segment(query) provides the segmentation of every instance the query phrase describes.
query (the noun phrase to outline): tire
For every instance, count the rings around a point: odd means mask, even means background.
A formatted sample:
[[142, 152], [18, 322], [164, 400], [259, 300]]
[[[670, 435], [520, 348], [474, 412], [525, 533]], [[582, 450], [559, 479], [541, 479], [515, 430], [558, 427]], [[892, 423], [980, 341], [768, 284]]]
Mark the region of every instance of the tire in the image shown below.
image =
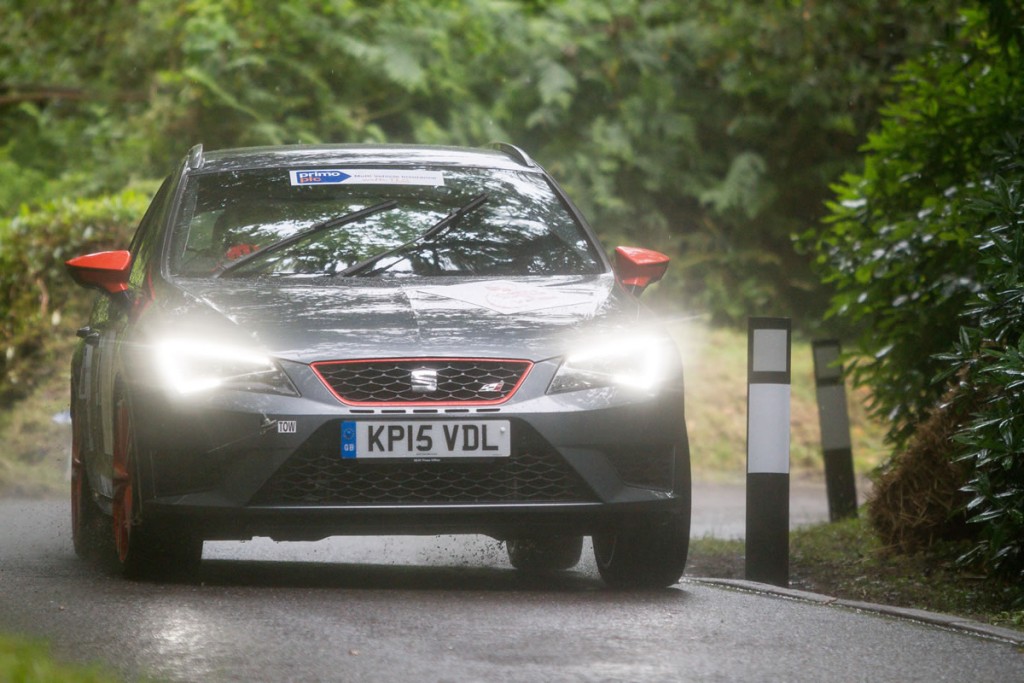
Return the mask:
[[687, 558], [689, 541], [689, 514], [679, 514], [650, 526], [629, 527], [593, 537], [594, 555], [599, 572], [603, 580], [611, 587], [628, 589], [643, 588], [662, 588], [675, 584], [683, 574]]
[[153, 578], [175, 579], [188, 577], [198, 569], [201, 560], [202, 540], [181, 529], [165, 526], [157, 527], [144, 521], [143, 509], [140, 493], [138, 465], [139, 451], [130, 403], [123, 395], [115, 403], [113, 470], [114, 493], [112, 503], [112, 523], [113, 543], [118, 566], [125, 577], [134, 579]]
[[541, 574], [571, 569], [579, 562], [582, 554], [583, 536], [552, 536], [550, 537], [528, 537], [509, 539], [506, 543], [506, 548], [510, 562], [516, 569], [525, 573]]

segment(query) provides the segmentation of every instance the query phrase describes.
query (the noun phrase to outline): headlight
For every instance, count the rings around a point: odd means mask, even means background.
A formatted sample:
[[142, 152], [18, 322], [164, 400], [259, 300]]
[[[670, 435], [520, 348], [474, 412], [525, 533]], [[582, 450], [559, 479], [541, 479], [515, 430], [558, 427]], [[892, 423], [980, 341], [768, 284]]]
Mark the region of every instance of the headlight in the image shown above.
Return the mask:
[[257, 392], [290, 395], [299, 394], [288, 378], [272, 359], [265, 355], [247, 348], [187, 339], [170, 339], [157, 343], [154, 349], [156, 365], [160, 376], [167, 386], [181, 394], [190, 394], [220, 388], [229, 388]]
[[669, 340], [656, 337], [640, 336], [616, 340], [577, 351], [566, 356], [548, 389], [548, 393], [561, 393], [610, 386], [617, 386], [647, 392], [657, 391], [673, 374], [678, 366], [678, 353]]

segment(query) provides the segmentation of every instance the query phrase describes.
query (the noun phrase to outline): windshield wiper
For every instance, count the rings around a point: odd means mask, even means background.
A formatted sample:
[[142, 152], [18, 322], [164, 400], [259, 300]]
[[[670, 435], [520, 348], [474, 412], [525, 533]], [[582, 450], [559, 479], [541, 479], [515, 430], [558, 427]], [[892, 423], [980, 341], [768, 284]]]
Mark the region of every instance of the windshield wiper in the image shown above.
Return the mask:
[[361, 220], [374, 214], [394, 208], [398, 202], [394, 200], [389, 200], [360, 210], [325, 220], [314, 225], [309, 228], [279, 240], [246, 255], [221, 267], [213, 273], [213, 277], [218, 278], [243, 266], [298, 242], [317, 233]]
[[[455, 226], [461, 219], [481, 206], [488, 200], [488, 194], [484, 192], [477, 195], [464, 205], [452, 210], [436, 223], [419, 235], [405, 243], [364, 260], [335, 274], [342, 276], [351, 276], [360, 274], [383, 259], [406, 250], [410, 247], [434, 239], [443, 232]], [[380, 270], [385, 270], [394, 264], [389, 264]]]

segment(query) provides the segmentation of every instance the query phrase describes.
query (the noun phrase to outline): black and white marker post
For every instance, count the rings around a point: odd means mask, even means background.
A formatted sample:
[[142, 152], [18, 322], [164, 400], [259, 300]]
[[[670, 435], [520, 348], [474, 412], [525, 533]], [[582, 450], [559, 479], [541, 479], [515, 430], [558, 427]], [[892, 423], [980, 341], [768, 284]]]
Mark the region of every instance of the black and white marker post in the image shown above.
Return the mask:
[[853, 465], [849, 417], [842, 368], [839, 362], [841, 347], [837, 340], [820, 340], [812, 343], [817, 398], [830, 518], [832, 522], [857, 515], [857, 499]]
[[750, 318], [748, 328], [748, 411], [746, 521], [746, 579], [786, 587], [789, 579], [789, 495], [791, 360], [791, 321], [787, 318]]

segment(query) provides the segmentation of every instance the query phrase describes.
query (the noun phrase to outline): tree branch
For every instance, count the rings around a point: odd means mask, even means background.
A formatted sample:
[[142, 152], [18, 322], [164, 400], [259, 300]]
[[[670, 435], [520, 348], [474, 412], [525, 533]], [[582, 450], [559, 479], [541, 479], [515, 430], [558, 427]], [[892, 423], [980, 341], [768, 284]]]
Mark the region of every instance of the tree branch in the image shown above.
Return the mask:
[[[0, 85], [0, 106], [30, 102], [46, 102], [56, 100], [62, 100], [81, 101], [93, 99], [98, 99], [98, 96], [81, 88], [75, 87], [42, 85], [34, 86], [8, 86]], [[119, 93], [115, 98], [125, 101], [139, 101], [145, 99], [144, 95], [137, 93]]]

